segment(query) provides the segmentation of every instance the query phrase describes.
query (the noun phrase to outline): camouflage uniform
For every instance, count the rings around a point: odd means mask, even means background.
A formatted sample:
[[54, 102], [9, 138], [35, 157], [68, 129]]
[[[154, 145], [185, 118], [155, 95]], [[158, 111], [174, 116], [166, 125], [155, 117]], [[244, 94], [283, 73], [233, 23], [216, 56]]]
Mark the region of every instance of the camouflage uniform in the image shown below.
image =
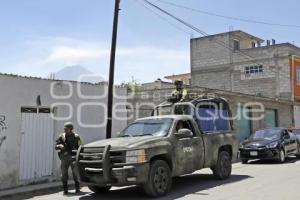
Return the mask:
[[80, 191], [79, 186], [78, 177], [74, 160], [73, 161], [72, 156], [75, 156], [75, 154], [71, 152], [74, 150], [77, 150], [81, 144], [81, 140], [79, 135], [73, 132], [69, 134], [64, 133], [60, 134], [60, 135], [56, 141], [56, 145], [63, 145], [65, 149], [60, 150], [60, 149], [56, 147], [56, 150], [59, 150], [58, 154], [60, 159], [61, 159], [61, 168], [62, 174], [61, 178], [63, 185], [65, 194], [66, 193], [68, 192], [68, 184], [67, 186], [69, 176], [68, 175], [68, 169], [71, 167], [73, 178], [75, 182], [75, 185], [76, 191]]

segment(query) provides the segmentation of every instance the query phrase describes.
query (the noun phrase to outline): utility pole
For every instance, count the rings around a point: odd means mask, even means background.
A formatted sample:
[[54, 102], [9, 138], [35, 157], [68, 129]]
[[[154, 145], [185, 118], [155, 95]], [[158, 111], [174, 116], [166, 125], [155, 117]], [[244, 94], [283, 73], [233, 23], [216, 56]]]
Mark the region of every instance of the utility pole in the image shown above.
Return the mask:
[[115, 0], [114, 18], [113, 23], [112, 42], [111, 49], [110, 62], [109, 77], [108, 92], [107, 111], [107, 117], [106, 134], [106, 138], [111, 138], [112, 126], [112, 118], [113, 108], [112, 110], [113, 104], [114, 84], [114, 75], [115, 61], [115, 57], [117, 40], [118, 20], [119, 14], [120, 0]]

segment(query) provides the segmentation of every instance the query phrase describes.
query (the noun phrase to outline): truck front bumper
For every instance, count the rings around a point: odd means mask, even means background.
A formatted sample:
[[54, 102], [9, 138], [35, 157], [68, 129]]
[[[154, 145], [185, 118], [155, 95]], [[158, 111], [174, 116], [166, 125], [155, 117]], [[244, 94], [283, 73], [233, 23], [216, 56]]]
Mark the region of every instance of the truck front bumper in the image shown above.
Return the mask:
[[111, 170], [111, 174], [109, 180], [104, 180], [103, 176], [101, 174], [93, 173], [87, 173], [83, 176], [80, 176], [80, 181], [85, 184], [90, 185], [105, 186], [103, 185], [120, 186], [137, 185], [142, 184], [146, 182], [148, 177], [149, 166], [148, 162], [143, 164], [133, 165], [123, 166], [125, 167], [113, 168]]
[[142, 163], [113, 163], [110, 158], [113, 157], [109, 155], [110, 147], [105, 147], [103, 154], [102, 160], [92, 162], [85, 160], [81, 160], [80, 155], [81, 149], [79, 149], [76, 160], [80, 182], [81, 182], [87, 185], [104, 186], [108, 185], [115, 186], [121, 186], [138, 185], [142, 184], [146, 182], [148, 178], [149, 169], [150, 167], [148, 162]]

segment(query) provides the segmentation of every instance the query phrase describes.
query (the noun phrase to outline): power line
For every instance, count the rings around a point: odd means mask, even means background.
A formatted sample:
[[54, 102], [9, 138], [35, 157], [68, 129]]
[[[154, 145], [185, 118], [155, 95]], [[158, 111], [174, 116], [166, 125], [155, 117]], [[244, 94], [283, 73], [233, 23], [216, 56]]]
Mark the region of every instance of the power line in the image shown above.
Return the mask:
[[[210, 35], [196, 27], [170, 13], [167, 11], [152, 3], [147, 0], [141, 0], [143, 1], [154, 8], [165, 14], [179, 22], [204, 36], [210, 36]], [[214, 42], [218, 44], [231, 51], [234, 51], [239, 54], [245, 57], [256, 60], [256, 58], [251, 56], [251, 55], [246, 54], [246, 53], [239, 50], [235, 50], [222, 41], [218, 40], [219, 39], [214, 38]], [[278, 75], [289, 79], [291, 78], [285, 74], [279, 74], [281, 73], [280, 72], [270, 69], [269, 69], [270, 71], [275, 73], [279, 73]], [[250, 62], [254, 63], [258, 65], [265, 65], [256, 61], [251, 60]]]
[[213, 16], [221, 18], [244, 22], [258, 24], [272, 26], [284, 27], [293, 28], [300, 28], [300, 25], [284, 24], [267, 22], [263, 21], [254, 20], [242, 18], [229, 16], [219, 14], [202, 10], [193, 8], [167, 1], [163, 0], [156, 0], [156, 1], [173, 6], [179, 8], [189, 10], [195, 12], [201, 13], [207, 15]]
[[137, 0], [135, 1], [133, 2], [135, 2], [140, 6], [141, 6], [158, 17], [159, 18], [175, 28], [180, 31], [189, 35], [192, 35], [192, 32], [189, 32], [173, 23], [161, 15], [150, 8], [143, 4]]

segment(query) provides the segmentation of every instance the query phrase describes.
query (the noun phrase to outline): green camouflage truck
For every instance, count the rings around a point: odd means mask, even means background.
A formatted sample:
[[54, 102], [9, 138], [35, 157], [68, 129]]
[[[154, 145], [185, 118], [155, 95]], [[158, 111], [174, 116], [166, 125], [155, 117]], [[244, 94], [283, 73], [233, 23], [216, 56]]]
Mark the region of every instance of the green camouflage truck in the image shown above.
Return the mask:
[[[121, 186], [138, 185], [144, 188], [145, 193], [153, 197], [158, 197], [166, 194], [170, 191], [172, 184], [172, 178], [191, 173], [204, 168], [210, 168], [217, 179], [226, 179], [231, 175], [232, 165], [232, 160], [236, 158], [237, 154], [238, 144], [232, 126], [231, 114], [227, 101], [221, 98], [198, 97], [183, 100], [181, 96], [181, 102], [174, 102], [170, 100], [159, 105], [153, 112], [153, 116], [145, 118], [139, 119], [130, 124], [115, 138], [97, 141], [80, 147], [77, 153], [76, 161], [81, 182], [87, 184], [90, 189], [96, 193], [107, 192], [113, 186]], [[219, 119], [221, 115], [225, 115], [224, 119]], [[215, 111], [215, 114], [209, 113], [205, 113]]]

